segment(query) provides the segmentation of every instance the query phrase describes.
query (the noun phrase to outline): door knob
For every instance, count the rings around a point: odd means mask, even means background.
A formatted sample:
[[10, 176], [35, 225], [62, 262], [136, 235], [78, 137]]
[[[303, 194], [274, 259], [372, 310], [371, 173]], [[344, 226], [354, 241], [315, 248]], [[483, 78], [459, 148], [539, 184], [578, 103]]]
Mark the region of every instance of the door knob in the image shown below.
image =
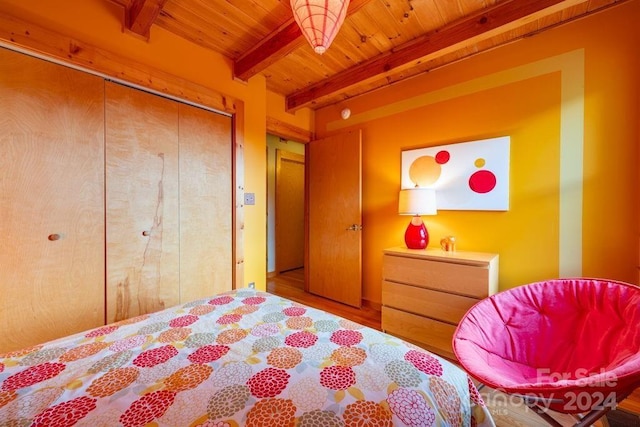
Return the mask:
[[150, 232], [146, 230], [142, 232], [142, 235], [145, 236], [145, 237], [150, 235]]
[[358, 224], [353, 224], [345, 230], [350, 231], [359, 231], [363, 229], [363, 226]]

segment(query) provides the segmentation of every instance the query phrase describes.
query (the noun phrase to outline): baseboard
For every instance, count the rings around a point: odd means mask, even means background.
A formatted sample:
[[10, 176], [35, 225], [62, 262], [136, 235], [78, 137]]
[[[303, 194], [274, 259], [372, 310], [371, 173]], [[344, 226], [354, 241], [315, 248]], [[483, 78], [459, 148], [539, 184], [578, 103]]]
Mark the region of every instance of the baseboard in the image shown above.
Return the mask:
[[277, 276], [278, 275], [276, 271], [271, 271], [273, 272], [267, 272], [267, 276], [265, 276], [269, 279]]
[[364, 299], [362, 299], [362, 306], [366, 308], [381, 312], [381, 307], [382, 307], [381, 303], [374, 302]]

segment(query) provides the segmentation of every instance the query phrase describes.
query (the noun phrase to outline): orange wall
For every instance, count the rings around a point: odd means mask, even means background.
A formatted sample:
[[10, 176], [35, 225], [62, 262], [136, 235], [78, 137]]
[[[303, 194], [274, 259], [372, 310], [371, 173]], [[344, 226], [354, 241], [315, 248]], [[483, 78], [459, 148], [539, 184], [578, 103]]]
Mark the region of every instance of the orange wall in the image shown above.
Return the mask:
[[594, 276], [636, 282], [638, 253], [638, 164], [639, 118], [640, 34], [636, 19], [640, 14], [640, 0], [634, 0], [592, 16], [442, 68], [345, 103], [353, 111], [350, 119], [343, 122], [334, 106], [316, 111], [316, 134], [321, 137], [352, 128], [363, 129], [363, 297], [373, 302], [381, 302], [382, 249], [402, 244], [408, 218], [397, 215], [397, 199], [400, 186], [400, 150], [511, 135], [510, 180], [510, 208], [507, 212], [439, 211], [437, 216], [424, 216], [434, 247], [444, 235], [456, 235], [459, 250], [494, 252], [500, 254], [500, 289], [560, 276]]
[[[636, 281], [638, 217], [637, 206], [638, 120], [639, 30], [633, 18], [640, 16], [640, 0], [633, 0], [599, 14], [458, 63], [345, 103], [354, 111], [349, 121], [339, 120], [339, 109], [331, 107], [317, 111], [314, 125], [312, 112], [285, 113], [283, 98], [267, 91], [264, 77], [258, 76], [245, 83], [232, 80], [230, 61], [219, 55], [195, 45], [153, 26], [149, 43], [121, 31], [121, 9], [112, 3], [102, 0], [52, 2], [48, 0], [1, 0], [0, 11], [73, 37], [245, 101], [245, 189], [256, 194], [257, 205], [245, 208], [245, 282], [253, 281], [264, 290], [266, 263], [266, 135], [265, 114], [301, 127], [314, 127], [320, 136], [354, 127], [363, 128], [364, 180], [364, 298], [380, 302], [381, 250], [401, 243], [407, 219], [396, 214], [401, 149], [464, 141], [505, 134], [512, 135], [510, 211], [506, 212], [442, 212], [426, 219], [435, 243], [445, 234], [457, 235], [460, 249], [497, 252], [501, 255], [500, 278], [502, 288], [558, 275], [563, 271], [572, 271], [578, 257], [581, 274]], [[584, 155], [563, 157], [559, 154], [565, 140], [577, 138]], [[560, 175], [559, 161], [565, 165], [577, 164], [582, 169], [578, 183]], [[579, 186], [582, 202], [563, 202], [564, 221], [560, 219], [560, 200]], [[574, 99], [583, 103], [584, 113], [576, 119]], [[565, 232], [574, 223], [579, 225], [579, 238], [570, 241], [575, 232]], [[585, 81], [576, 90], [576, 77]]]
[[243, 101], [244, 105], [244, 190], [256, 193], [256, 205], [246, 207], [244, 213], [245, 248], [244, 253], [244, 283], [255, 282], [258, 288], [266, 289], [266, 114], [270, 115], [296, 126], [311, 130], [313, 112], [305, 108], [293, 114], [284, 112], [284, 97], [267, 92], [265, 79], [260, 75], [253, 78], [247, 83], [234, 80], [232, 74], [232, 63], [223, 56], [182, 39], [156, 26], [152, 26], [149, 42], [122, 32], [122, 7], [105, 0], [54, 1], [48, 0], [0, 0], [0, 12], [76, 39], [83, 43], [155, 68]]

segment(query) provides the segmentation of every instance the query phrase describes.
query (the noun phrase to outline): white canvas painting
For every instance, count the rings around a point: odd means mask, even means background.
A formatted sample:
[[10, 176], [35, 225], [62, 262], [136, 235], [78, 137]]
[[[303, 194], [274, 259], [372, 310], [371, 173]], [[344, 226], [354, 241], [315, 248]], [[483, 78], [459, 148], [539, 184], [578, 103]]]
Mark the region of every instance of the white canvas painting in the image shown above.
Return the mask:
[[401, 168], [401, 188], [421, 187], [434, 188], [436, 192], [437, 210], [478, 210], [507, 211], [509, 207], [509, 176], [510, 136], [402, 151]]

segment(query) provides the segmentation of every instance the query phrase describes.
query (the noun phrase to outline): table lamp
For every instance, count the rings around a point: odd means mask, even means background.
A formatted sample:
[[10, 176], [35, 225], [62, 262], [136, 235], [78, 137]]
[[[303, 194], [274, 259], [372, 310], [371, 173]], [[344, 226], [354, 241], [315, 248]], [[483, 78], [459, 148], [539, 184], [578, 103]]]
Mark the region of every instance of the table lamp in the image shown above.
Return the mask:
[[435, 190], [428, 188], [423, 188], [418, 187], [409, 189], [402, 189], [399, 194], [398, 214], [403, 215], [414, 215], [405, 232], [405, 242], [407, 247], [411, 249], [425, 249], [429, 241], [429, 235], [425, 225], [420, 215], [435, 215], [437, 212]]

